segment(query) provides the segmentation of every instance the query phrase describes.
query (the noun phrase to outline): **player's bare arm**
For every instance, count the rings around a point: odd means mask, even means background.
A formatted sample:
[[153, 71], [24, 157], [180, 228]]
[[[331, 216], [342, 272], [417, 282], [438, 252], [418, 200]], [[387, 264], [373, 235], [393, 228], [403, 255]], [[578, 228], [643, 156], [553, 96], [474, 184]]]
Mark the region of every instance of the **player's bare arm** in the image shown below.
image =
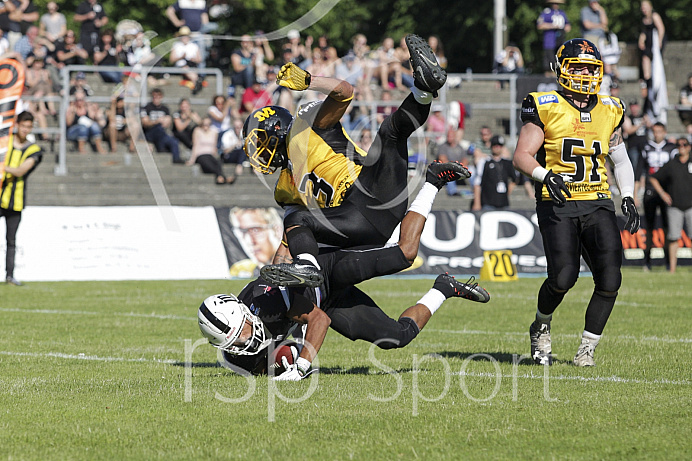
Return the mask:
[[329, 328], [331, 321], [327, 314], [306, 298], [300, 295], [296, 295], [290, 309], [286, 314], [290, 319], [298, 323], [307, 325], [305, 336], [305, 342], [312, 347], [304, 347], [299, 356], [311, 362], [312, 362], [319, 351]]
[[513, 158], [513, 164], [515, 168], [526, 176], [531, 177], [534, 169], [540, 165], [535, 159], [535, 155], [541, 147], [544, 141], [545, 137], [543, 129], [534, 123], [527, 123], [522, 127]]
[[343, 116], [353, 98], [354, 93], [354, 89], [352, 85], [345, 81], [326, 77], [313, 76], [309, 88], [313, 90], [321, 92], [328, 95], [315, 119], [315, 126], [318, 128], [329, 128], [335, 126]]

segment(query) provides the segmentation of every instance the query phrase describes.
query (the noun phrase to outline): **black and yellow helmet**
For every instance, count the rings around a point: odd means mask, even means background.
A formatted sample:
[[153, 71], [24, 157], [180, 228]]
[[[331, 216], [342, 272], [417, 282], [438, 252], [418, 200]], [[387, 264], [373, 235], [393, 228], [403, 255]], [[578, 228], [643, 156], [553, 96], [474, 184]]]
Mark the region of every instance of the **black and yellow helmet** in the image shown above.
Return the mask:
[[270, 174], [287, 164], [286, 137], [293, 121], [291, 113], [285, 108], [278, 106], [266, 106], [252, 112], [245, 121], [243, 129], [244, 143], [244, 150], [253, 169], [263, 174]]
[[[558, 83], [567, 90], [582, 94], [597, 94], [603, 79], [603, 62], [598, 48], [591, 42], [582, 38], [575, 38], [566, 42], [559, 47], [553, 69], [557, 76]], [[575, 70], [584, 66], [588, 66], [589, 74], [575, 73]]]

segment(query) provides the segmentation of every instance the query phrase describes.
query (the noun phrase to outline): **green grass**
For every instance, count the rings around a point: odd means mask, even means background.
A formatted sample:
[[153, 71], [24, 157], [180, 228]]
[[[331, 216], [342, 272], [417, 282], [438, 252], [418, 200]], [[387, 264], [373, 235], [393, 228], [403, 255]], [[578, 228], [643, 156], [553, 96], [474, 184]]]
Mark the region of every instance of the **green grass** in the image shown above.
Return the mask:
[[[625, 270], [623, 287], [596, 355], [596, 369], [578, 369], [568, 364], [577, 349], [585, 308], [593, 287], [591, 278], [582, 277], [553, 317], [553, 347], [559, 362], [550, 368], [546, 392], [542, 368], [524, 363], [513, 368], [512, 354], [528, 354], [528, 327], [535, 310], [535, 298], [542, 279], [530, 278], [508, 283], [485, 283], [493, 298], [487, 306], [459, 300], [448, 301], [411, 345], [401, 350], [370, 352], [369, 343], [350, 341], [331, 331], [319, 355], [320, 375], [299, 383], [268, 383], [266, 378], [250, 381], [216, 365], [216, 350], [204, 344], [192, 354], [190, 379], [186, 382], [185, 345], [201, 338], [195, 319], [198, 305], [209, 294], [240, 290], [242, 282], [208, 281], [61, 283], [28, 283], [22, 288], [0, 285], [0, 459], [204, 459], [208, 458], [277, 459], [688, 459], [692, 448], [692, 322], [690, 268], [683, 268], [675, 275]], [[430, 279], [381, 279], [363, 284], [364, 289], [394, 318], [432, 286]], [[227, 403], [214, 397], [242, 400], [250, 385], [255, 389], [243, 402]], [[300, 401], [294, 404], [281, 400], [274, 390]], [[466, 359], [473, 354], [486, 354], [487, 358]], [[499, 388], [494, 373], [500, 368]]]

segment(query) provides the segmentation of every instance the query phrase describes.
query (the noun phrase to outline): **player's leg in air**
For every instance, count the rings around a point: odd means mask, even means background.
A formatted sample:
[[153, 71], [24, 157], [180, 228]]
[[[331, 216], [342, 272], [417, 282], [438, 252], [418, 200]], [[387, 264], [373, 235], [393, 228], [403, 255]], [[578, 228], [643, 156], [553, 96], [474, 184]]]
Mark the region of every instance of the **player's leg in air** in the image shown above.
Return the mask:
[[[334, 208], [315, 210], [302, 210], [291, 213], [284, 220], [288, 245], [295, 263], [270, 266], [262, 268], [262, 276], [272, 283], [287, 286], [296, 285], [319, 286], [324, 278], [316, 258], [318, 251], [318, 242], [343, 248], [365, 245], [384, 245], [403, 217], [407, 207], [407, 174], [408, 162], [407, 141], [410, 135], [427, 120], [433, 96], [446, 83], [446, 72], [437, 63], [433, 52], [424, 40], [415, 35], [410, 35], [405, 39], [410, 52], [415, 84], [411, 93], [394, 113], [384, 121], [369, 152], [358, 179], [343, 204]], [[450, 181], [471, 176], [467, 169], [458, 163], [452, 162], [447, 164], [434, 163], [428, 167], [426, 180], [439, 188]]]

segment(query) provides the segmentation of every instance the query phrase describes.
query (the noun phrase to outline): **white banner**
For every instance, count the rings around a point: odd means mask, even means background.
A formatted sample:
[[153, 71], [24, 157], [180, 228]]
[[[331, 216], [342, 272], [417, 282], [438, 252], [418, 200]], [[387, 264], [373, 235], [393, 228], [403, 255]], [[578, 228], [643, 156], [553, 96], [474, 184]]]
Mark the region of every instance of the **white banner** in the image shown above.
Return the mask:
[[[24, 210], [18, 232], [14, 277], [22, 281], [151, 280], [214, 279], [229, 278], [228, 263], [214, 209], [210, 207], [29, 207]], [[1, 275], [5, 274], [5, 219], [0, 219]]]

